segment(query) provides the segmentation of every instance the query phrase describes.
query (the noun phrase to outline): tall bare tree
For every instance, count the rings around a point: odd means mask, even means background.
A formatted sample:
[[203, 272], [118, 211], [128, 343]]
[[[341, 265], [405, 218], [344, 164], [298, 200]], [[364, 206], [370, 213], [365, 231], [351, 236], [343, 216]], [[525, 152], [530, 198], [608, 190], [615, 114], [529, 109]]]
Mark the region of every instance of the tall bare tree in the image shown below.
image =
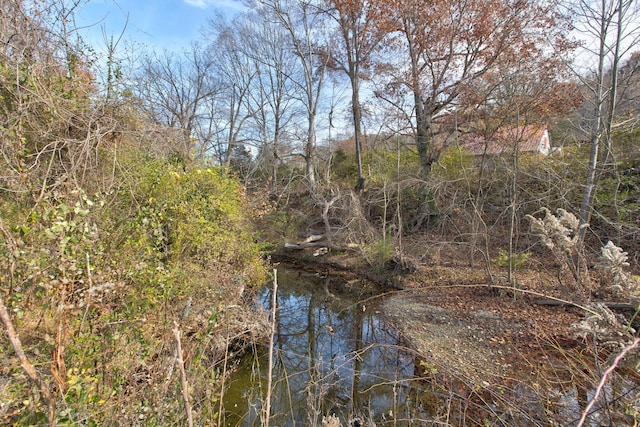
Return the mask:
[[194, 131], [201, 116], [206, 99], [212, 97], [219, 89], [210, 78], [213, 63], [202, 47], [194, 44], [191, 49], [178, 54], [166, 51], [161, 54], [152, 53], [143, 59], [142, 71], [139, 77], [138, 89], [149, 117], [157, 123], [179, 131], [181, 145], [174, 149], [186, 157], [191, 156], [196, 145]]
[[307, 119], [306, 139], [303, 156], [305, 160], [305, 174], [311, 190], [316, 189], [316, 145], [317, 135], [316, 124], [328, 62], [331, 56], [331, 49], [326, 43], [326, 38], [323, 32], [324, 25], [322, 21], [325, 17], [313, 1], [305, 0], [260, 0], [260, 5], [268, 9], [273, 17], [274, 24], [280, 25], [285, 30], [289, 37], [289, 44], [299, 61], [300, 74], [291, 77], [306, 111]]
[[282, 161], [290, 155], [292, 130], [296, 118], [301, 118], [300, 98], [295, 96], [295, 88], [292, 77], [297, 74], [299, 60], [289, 47], [289, 34], [283, 27], [272, 25], [265, 10], [258, 10], [244, 15], [236, 21], [236, 30], [245, 43], [239, 47], [245, 55], [253, 61], [257, 72], [247, 96], [247, 105], [255, 133], [252, 138], [258, 149], [258, 159], [269, 172], [268, 180], [271, 191], [276, 191], [278, 184], [278, 168]]
[[612, 155], [611, 132], [615, 122], [615, 116], [618, 99], [618, 92], [620, 69], [623, 60], [640, 39], [640, 11], [638, 3], [632, 0], [579, 0], [569, 5], [569, 11], [576, 21], [576, 27], [580, 34], [586, 39], [584, 53], [579, 59], [586, 59], [597, 64], [595, 68], [590, 69], [586, 75], [578, 69], [578, 74], [591, 95], [591, 112], [586, 133], [591, 147], [587, 174], [579, 212], [578, 242], [583, 243], [593, 210], [593, 203], [599, 178]]
[[221, 143], [227, 147], [223, 155], [222, 163], [226, 168], [230, 167], [232, 157], [237, 145], [244, 144], [242, 134], [245, 124], [252, 114], [247, 108], [247, 101], [251, 87], [258, 71], [255, 62], [244, 53], [244, 46], [248, 42], [242, 38], [246, 35], [237, 29], [242, 26], [242, 16], [237, 16], [231, 22], [220, 16], [214, 21], [210, 21], [209, 32], [213, 41], [208, 45], [209, 55], [215, 63], [215, 71], [223, 85], [223, 94], [219, 100], [218, 107], [223, 116], [218, 124], [222, 139]]
[[364, 179], [362, 171], [362, 116], [361, 93], [361, 81], [369, 77], [367, 73], [371, 65], [372, 54], [376, 51], [387, 33], [379, 24], [381, 20], [381, 10], [375, 1], [361, 0], [327, 0], [330, 7], [329, 13], [336, 22], [339, 35], [337, 39], [340, 47], [333, 50], [331, 65], [343, 72], [348, 77], [351, 87], [351, 107], [354, 132], [354, 138], [357, 172], [357, 179], [356, 190], [364, 189]]

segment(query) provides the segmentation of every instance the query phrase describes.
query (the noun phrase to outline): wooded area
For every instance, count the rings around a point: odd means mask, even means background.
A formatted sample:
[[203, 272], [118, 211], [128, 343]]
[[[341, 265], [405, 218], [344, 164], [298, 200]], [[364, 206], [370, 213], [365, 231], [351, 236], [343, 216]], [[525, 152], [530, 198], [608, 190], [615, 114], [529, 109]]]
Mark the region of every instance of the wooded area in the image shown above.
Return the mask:
[[[216, 15], [189, 49], [179, 52], [149, 51], [116, 35], [125, 29], [107, 29], [101, 45], [92, 45], [74, 21], [81, 0], [6, 0], [0, 3], [0, 315], [9, 339], [0, 341], [0, 423], [18, 425], [47, 424], [181, 423], [185, 420], [214, 424], [222, 420], [220, 399], [228, 358], [268, 330], [259, 313], [229, 309], [267, 280], [267, 254], [282, 249], [328, 248], [317, 255], [349, 253], [385, 280], [420, 266], [457, 262], [477, 269], [496, 282], [506, 273], [506, 286], [518, 293], [521, 268], [555, 272], [550, 294], [586, 307], [592, 300], [606, 300], [614, 307], [639, 307], [640, 231], [640, 51], [635, 50], [640, 36], [640, 5], [632, 0], [591, 1], [483, 0], [470, 1], [256, 0], [233, 17]], [[590, 311], [613, 323], [618, 350], [632, 341], [634, 324], [601, 307]], [[545, 153], [531, 135], [547, 135]]]

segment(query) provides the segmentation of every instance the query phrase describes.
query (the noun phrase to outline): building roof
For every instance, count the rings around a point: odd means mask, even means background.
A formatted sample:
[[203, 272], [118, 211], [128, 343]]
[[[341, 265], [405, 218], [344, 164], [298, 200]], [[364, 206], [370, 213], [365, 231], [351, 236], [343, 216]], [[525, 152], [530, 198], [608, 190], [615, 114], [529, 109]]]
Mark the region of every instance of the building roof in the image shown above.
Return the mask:
[[512, 127], [499, 130], [489, 137], [477, 134], [470, 135], [464, 139], [462, 145], [475, 155], [490, 154], [497, 155], [514, 151], [515, 147], [520, 152], [530, 152], [539, 153], [543, 155], [548, 155], [550, 151], [550, 141], [547, 127], [542, 125], [526, 125], [524, 126]]

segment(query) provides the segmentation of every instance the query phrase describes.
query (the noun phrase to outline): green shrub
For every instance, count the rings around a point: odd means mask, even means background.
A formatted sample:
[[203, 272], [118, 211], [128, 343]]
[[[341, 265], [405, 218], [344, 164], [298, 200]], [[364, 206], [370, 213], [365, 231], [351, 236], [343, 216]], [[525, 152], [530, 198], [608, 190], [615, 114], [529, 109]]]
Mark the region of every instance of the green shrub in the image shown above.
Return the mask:
[[[420, 165], [418, 154], [416, 152], [406, 148], [401, 148], [400, 153], [396, 150], [390, 150], [378, 149], [364, 154], [363, 159], [365, 173], [370, 187], [382, 187], [387, 183], [414, 177], [419, 175]], [[398, 166], [398, 154], [400, 157], [400, 163]]]
[[[193, 301], [192, 313], [182, 327], [195, 332], [212, 327], [201, 317], [226, 305], [237, 303], [243, 289], [263, 283], [266, 271], [250, 226], [250, 214], [242, 187], [218, 169], [183, 165], [148, 156], [132, 149], [122, 151], [112, 189], [91, 196], [80, 190], [60, 189], [45, 193], [37, 205], [29, 205], [27, 198], [17, 206], [8, 194], [0, 194], [0, 214], [17, 241], [16, 249], [2, 241], [0, 245], [0, 268], [5, 272], [0, 279], [10, 308], [32, 363], [37, 366], [52, 366], [60, 380], [56, 383], [49, 374], [44, 377], [55, 386], [63, 404], [58, 404], [58, 423], [109, 424], [116, 421], [110, 408], [116, 407], [129, 415], [138, 408], [158, 408], [148, 417], [163, 425], [180, 417], [180, 406], [162, 406], [164, 400], [180, 401], [173, 395], [180, 392], [173, 381], [168, 389], [161, 388], [166, 360], [173, 342], [170, 328], [174, 320], [180, 319], [187, 301]], [[8, 411], [20, 414], [9, 421], [24, 424], [40, 423], [43, 413], [42, 401], [25, 404], [31, 386], [17, 371], [2, 398]], [[195, 395], [214, 388], [218, 374], [213, 367], [217, 360], [209, 360], [209, 368], [198, 364], [187, 366]], [[203, 361], [212, 336], [204, 333], [191, 346]], [[146, 371], [154, 385], [132, 380]], [[51, 356], [55, 348], [63, 365], [53, 366]], [[12, 352], [7, 351], [1, 361], [13, 365]]]
[[477, 178], [477, 169], [475, 166], [475, 157], [459, 145], [452, 145], [443, 151], [437, 163], [434, 167], [432, 171], [434, 178], [445, 181], [455, 181], [464, 179], [472, 181]]
[[386, 238], [380, 238], [364, 246], [363, 250], [363, 254], [368, 264], [378, 273], [383, 273], [387, 268], [389, 262], [394, 254], [393, 240], [390, 236]]
[[514, 254], [510, 257], [507, 251], [503, 249], [499, 249], [499, 255], [491, 260], [499, 267], [506, 268], [510, 265], [515, 268], [518, 268], [525, 264], [529, 258], [531, 254], [528, 252], [524, 253]]
[[333, 154], [331, 169], [331, 174], [332, 180], [345, 184], [350, 184], [355, 181], [357, 174], [357, 168], [355, 154], [351, 153], [346, 153], [343, 149], [338, 149]]

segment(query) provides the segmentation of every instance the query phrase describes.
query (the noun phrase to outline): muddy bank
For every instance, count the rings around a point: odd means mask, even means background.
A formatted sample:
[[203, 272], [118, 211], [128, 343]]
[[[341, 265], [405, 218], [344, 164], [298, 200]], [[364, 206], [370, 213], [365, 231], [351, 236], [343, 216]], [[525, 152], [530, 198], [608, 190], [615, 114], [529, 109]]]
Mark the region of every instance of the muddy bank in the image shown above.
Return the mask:
[[520, 330], [524, 325], [518, 324], [507, 325], [498, 314], [483, 310], [470, 311], [464, 319], [451, 310], [434, 305], [435, 303], [412, 292], [388, 297], [380, 307], [384, 316], [392, 322], [406, 340], [413, 345], [423, 361], [436, 367], [438, 371], [454, 377], [474, 387], [500, 383], [512, 366], [504, 358], [505, 351], [509, 351], [507, 347], [496, 348], [489, 343], [499, 341], [501, 335], [508, 329], [515, 332]]

